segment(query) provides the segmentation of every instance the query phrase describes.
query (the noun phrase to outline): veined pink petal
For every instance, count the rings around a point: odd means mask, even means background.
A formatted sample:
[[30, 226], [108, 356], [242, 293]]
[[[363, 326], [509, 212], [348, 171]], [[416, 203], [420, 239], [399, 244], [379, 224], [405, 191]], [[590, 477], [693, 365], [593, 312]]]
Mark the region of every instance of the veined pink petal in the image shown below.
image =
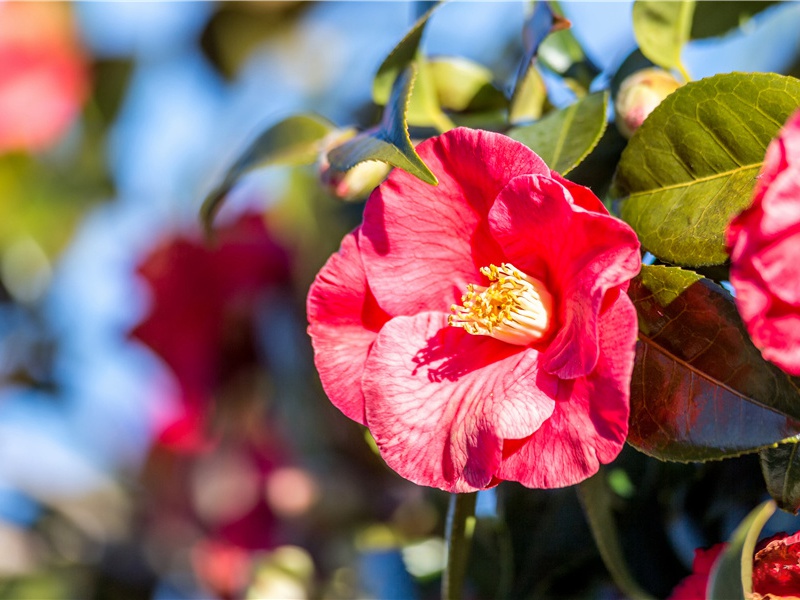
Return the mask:
[[800, 110], [787, 121], [776, 139], [769, 145], [756, 190], [753, 203], [764, 213], [760, 215], [759, 234], [767, 238], [780, 234], [788, 227], [800, 223], [800, 148]]
[[531, 436], [525, 440], [505, 442], [503, 460], [497, 474], [502, 479], [516, 480], [526, 486], [537, 488], [551, 488], [568, 486], [581, 481], [596, 473], [600, 464], [611, 462], [619, 453], [626, 439], [628, 428], [630, 379], [632, 374], [637, 325], [634, 307], [626, 294], [620, 294], [614, 304], [600, 317], [599, 328], [600, 353], [596, 367], [587, 377], [560, 381], [558, 397], [553, 415]]
[[509, 345], [488, 337], [468, 335], [463, 330], [447, 326], [446, 314], [429, 312], [410, 317], [396, 317], [384, 326], [369, 356], [363, 378], [368, 425], [388, 465], [409, 480], [454, 492], [472, 491], [494, 485], [503, 437], [525, 437], [537, 430], [553, 411], [558, 380], [537, 370], [538, 353], [532, 349]]
[[570, 379], [585, 375], [593, 369], [598, 357], [597, 322], [607, 291], [624, 285], [637, 274], [641, 266], [638, 238], [628, 225], [606, 214], [590, 212], [575, 206], [567, 189], [549, 177], [533, 175], [516, 177], [499, 195], [489, 215], [490, 229], [505, 251], [508, 260], [523, 271], [544, 281], [556, 299], [558, 330], [542, 357], [542, 367], [561, 378]]
[[325, 391], [331, 400], [345, 415], [361, 424], [365, 424], [364, 397], [361, 387], [361, 378], [366, 360], [378, 332], [389, 317], [377, 304], [368, 287], [358, 247], [358, 229], [343, 239], [339, 252], [331, 256], [317, 276], [310, 289], [307, 302], [307, 312], [310, 324], [308, 329], [315, 352], [315, 362]]
[[[782, 237], [774, 241], [753, 255], [752, 259], [754, 268], [758, 271], [763, 281], [780, 301], [800, 309], [800, 264], [798, 251], [800, 250], [800, 225], [793, 231], [786, 231]], [[798, 199], [800, 199], [800, 188], [798, 188]], [[800, 207], [800, 201], [795, 203]]]
[[736, 290], [736, 304], [754, 344], [761, 350], [763, 356], [791, 374], [800, 376], [800, 267], [797, 260], [797, 248], [800, 243], [800, 110], [789, 119], [777, 138], [770, 143], [751, 205], [732, 220], [726, 231], [726, 240], [731, 256], [731, 282]]
[[502, 252], [488, 231], [486, 216], [495, 197], [511, 178], [521, 174], [536, 173], [547, 175], [551, 172], [541, 159], [525, 146], [501, 134], [458, 128], [420, 144], [416, 151], [437, 177], [440, 183], [434, 187], [399, 169], [395, 169], [388, 178], [372, 195], [366, 205], [360, 245], [367, 278], [380, 305], [392, 315], [409, 315], [428, 310], [446, 310], [459, 299], [467, 284], [482, 280], [478, 269], [502, 260]]

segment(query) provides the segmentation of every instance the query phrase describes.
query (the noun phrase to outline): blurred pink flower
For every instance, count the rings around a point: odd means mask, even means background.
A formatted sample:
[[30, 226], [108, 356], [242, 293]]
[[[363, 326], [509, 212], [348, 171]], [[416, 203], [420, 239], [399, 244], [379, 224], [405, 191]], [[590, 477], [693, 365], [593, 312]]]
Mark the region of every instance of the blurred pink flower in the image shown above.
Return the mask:
[[241, 370], [256, 366], [258, 361], [255, 345], [255, 322], [258, 306], [289, 281], [288, 255], [268, 234], [261, 214], [246, 214], [234, 222], [217, 230], [215, 241], [207, 245], [198, 236], [178, 237], [165, 241], [143, 260], [138, 269], [151, 291], [151, 308], [146, 318], [132, 331], [132, 335], [150, 347], [171, 369], [180, 388], [183, 415], [164, 425], [160, 441], [170, 446], [190, 448], [202, 443], [205, 438], [205, 426], [212, 397]]
[[750, 207], [733, 219], [727, 230], [727, 241], [731, 256], [731, 268], [730, 279], [736, 291], [736, 304], [755, 345], [760, 348], [764, 358], [774, 363], [792, 375], [800, 375], [800, 262], [797, 257], [800, 246], [800, 110], [788, 120], [777, 138], [770, 143]]
[[637, 319], [625, 289], [640, 267], [639, 242], [630, 227], [609, 215], [599, 200], [586, 188], [564, 180], [527, 147], [499, 134], [460, 128], [420, 144], [418, 153], [440, 180], [435, 188], [398, 169], [368, 198], [362, 226], [344, 238], [339, 253], [332, 256], [315, 279], [308, 296], [309, 329], [323, 386], [333, 403], [349, 417], [369, 427], [388, 465], [410, 481], [460, 493], [485, 488], [510, 479], [540, 489], [579, 483], [617, 456], [626, 437]]
[[1, 2], [0, 7], [0, 152], [23, 150], [37, 151], [51, 146], [59, 139], [77, 116], [88, 93], [89, 79], [87, 60], [79, 45], [67, 4], [51, 2]]

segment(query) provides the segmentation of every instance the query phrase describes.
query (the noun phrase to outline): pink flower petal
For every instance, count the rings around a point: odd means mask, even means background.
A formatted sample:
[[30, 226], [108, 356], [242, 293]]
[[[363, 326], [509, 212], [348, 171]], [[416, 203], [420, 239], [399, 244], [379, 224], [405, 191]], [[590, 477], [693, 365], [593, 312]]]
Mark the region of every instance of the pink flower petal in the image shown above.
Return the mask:
[[377, 304], [368, 287], [361, 260], [358, 243], [358, 229], [343, 239], [339, 252], [331, 256], [317, 276], [310, 289], [307, 304], [307, 312], [310, 324], [308, 330], [315, 352], [315, 363], [325, 391], [331, 400], [345, 415], [361, 424], [365, 424], [364, 397], [361, 388], [361, 378], [366, 360], [378, 332], [389, 317]]
[[492, 232], [505, 251], [508, 260], [521, 270], [544, 281], [556, 299], [560, 328], [542, 356], [542, 368], [562, 378], [569, 379], [585, 375], [593, 369], [598, 357], [597, 321], [607, 292], [626, 284], [640, 269], [639, 243], [633, 230], [625, 223], [607, 215], [587, 211], [573, 204], [571, 196], [564, 186], [548, 177], [533, 175], [516, 178], [500, 193], [489, 215], [489, 221]]
[[401, 475], [414, 482], [456, 492], [472, 491], [494, 485], [503, 437], [526, 437], [537, 430], [553, 411], [557, 380], [537, 370], [537, 351], [503, 343], [488, 337], [469, 335], [460, 329], [449, 327], [444, 313], [423, 313], [412, 317], [397, 317], [383, 327], [369, 357], [363, 379], [368, 424], [387, 464]]
[[[798, 252], [800, 248], [800, 227], [794, 232], [788, 231], [779, 239], [754, 254], [752, 258], [753, 266], [759, 273], [766, 286], [772, 291], [776, 298], [789, 305], [800, 308], [800, 262]], [[798, 199], [800, 199], [800, 187], [798, 193]], [[800, 201], [795, 202], [800, 208]]]
[[360, 244], [364, 265], [370, 285], [380, 305], [392, 315], [409, 315], [428, 310], [446, 310], [463, 295], [467, 284], [482, 280], [479, 268], [502, 260], [502, 253], [486, 227], [486, 214], [498, 193], [514, 176], [531, 173], [550, 174], [549, 170], [540, 158], [523, 145], [499, 134], [459, 128], [418, 145], [417, 151], [439, 180], [438, 187], [431, 186], [397, 168], [372, 195], [366, 206]]
[[552, 170], [551, 177], [564, 186], [567, 190], [572, 198], [574, 204], [590, 212], [597, 212], [601, 214], [608, 214], [608, 211], [600, 199], [588, 188], [572, 182], [566, 179], [556, 172]]
[[632, 374], [637, 326], [635, 310], [627, 294], [620, 294], [616, 301], [601, 317], [599, 323], [600, 352], [596, 368], [590, 375], [573, 380], [559, 382], [558, 400], [552, 416], [527, 440], [505, 442], [503, 461], [497, 474], [500, 478], [514, 480], [532, 488], [551, 488], [568, 486], [584, 480], [598, 471], [599, 464], [611, 462], [619, 453], [626, 439], [628, 428], [630, 379]]

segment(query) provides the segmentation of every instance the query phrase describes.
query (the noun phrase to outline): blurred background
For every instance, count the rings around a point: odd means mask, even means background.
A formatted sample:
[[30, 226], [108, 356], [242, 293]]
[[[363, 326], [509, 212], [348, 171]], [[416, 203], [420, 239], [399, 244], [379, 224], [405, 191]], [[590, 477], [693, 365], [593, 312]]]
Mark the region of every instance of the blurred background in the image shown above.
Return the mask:
[[[0, 598], [432, 598], [438, 595], [447, 494], [411, 485], [385, 467], [362, 428], [347, 420], [326, 400], [315, 374], [304, 314], [305, 294], [317, 270], [359, 219], [364, 202], [342, 201], [340, 191], [320, 177], [322, 165], [265, 168], [249, 174], [231, 191], [219, 216], [214, 244], [205, 243], [198, 215], [201, 204], [256, 133], [293, 113], [314, 112], [340, 126], [370, 127], [381, 114], [371, 101], [371, 81], [379, 65], [428, 4], [409, 2], [309, 2], [21, 3], [0, 1]], [[765, 494], [756, 458], [701, 465], [665, 465], [626, 449], [609, 474], [632, 568], [648, 588], [664, 596], [688, 570], [694, 547], [720, 541]], [[573, 490], [534, 491], [506, 483], [480, 495], [468, 590], [472, 597], [618, 597], [591, 539]], [[443, 6], [429, 23], [424, 46], [428, 55], [460, 55], [490, 68], [498, 91], [507, 93], [523, 55], [522, 33], [528, 2], [456, 2]], [[736, 69], [798, 73], [800, 4], [773, 7], [728, 36], [690, 43], [684, 58], [693, 78]], [[595, 73], [594, 87], [604, 87], [634, 47], [629, 3], [565, 3], [562, 7]], [[550, 101], [556, 105], [571, 101], [568, 91], [552, 87]]]

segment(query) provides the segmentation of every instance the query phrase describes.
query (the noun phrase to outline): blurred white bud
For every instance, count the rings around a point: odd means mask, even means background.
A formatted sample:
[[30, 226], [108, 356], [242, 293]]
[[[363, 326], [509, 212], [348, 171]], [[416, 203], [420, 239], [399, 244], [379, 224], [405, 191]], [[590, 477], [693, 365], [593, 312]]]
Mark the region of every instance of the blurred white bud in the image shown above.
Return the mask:
[[327, 156], [328, 152], [342, 144], [355, 135], [355, 129], [345, 129], [336, 131], [329, 135], [323, 144], [318, 163], [320, 181], [330, 195], [344, 201], [357, 201], [365, 198], [383, 181], [392, 167], [384, 163], [376, 161], [368, 161], [360, 163], [345, 172], [331, 167]]
[[659, 68], [650, 68], [636, 72], [624, 79], [619, 89], [615, 104], [616, 124], [621, 134], [626, 138], [630, 138], [653, 110], [671, 93], [682, 85], [669, 73]]

